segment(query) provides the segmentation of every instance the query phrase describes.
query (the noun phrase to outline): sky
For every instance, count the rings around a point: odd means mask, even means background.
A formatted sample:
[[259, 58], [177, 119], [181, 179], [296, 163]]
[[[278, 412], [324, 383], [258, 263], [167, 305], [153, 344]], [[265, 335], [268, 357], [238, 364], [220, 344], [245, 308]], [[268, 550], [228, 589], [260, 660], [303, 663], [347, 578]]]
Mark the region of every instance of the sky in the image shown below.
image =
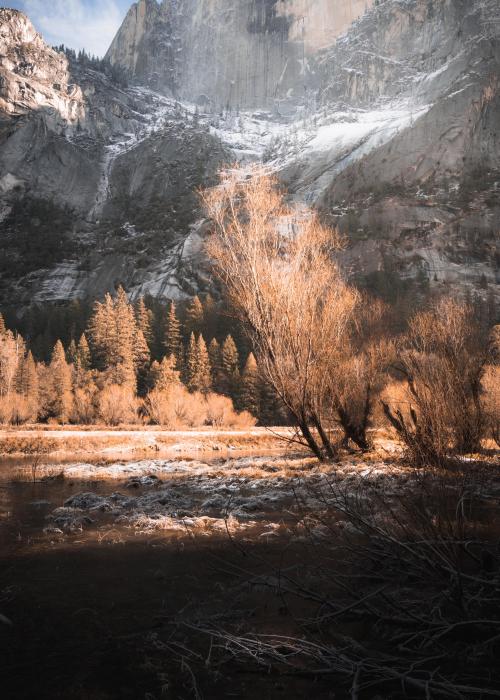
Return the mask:
[[58, 45], [63, 44], [76, 50], [85, 49], [88, 53], [102, 57], [106, 52], [129, 7], [133, 4], [134, 0], [9, 0], [2, 2], [3, 6], [23, 10], [30, 19], [49, 45]]

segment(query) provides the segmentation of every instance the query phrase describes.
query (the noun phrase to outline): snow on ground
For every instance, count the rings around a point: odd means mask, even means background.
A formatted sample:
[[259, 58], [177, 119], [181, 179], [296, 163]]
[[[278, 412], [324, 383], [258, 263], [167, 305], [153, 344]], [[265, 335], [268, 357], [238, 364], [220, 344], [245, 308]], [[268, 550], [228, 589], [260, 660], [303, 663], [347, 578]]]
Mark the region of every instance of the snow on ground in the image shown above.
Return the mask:
[[[331, 496], [330, 485], [334, 479], [354, 491], [361, 481], [381, 488], [388, 497], [411, 485], [415, 476], [410, 470], [377, 460], [370, 462], [349, 461], [339, 465], [319, 465], [315, 460], [301, 456], [261, 456], [230, 459], [216, 459], [209, 462], [198, 460], [147, 460], [107, 465], [78, 464], [63, 466], [64, 479], [88, 486], [85, 490], [76, 492], [50, 513], [45, 531], [49, 535], [77, 532], [89, 527], [124, 528], [146, 532], [155, 531], [211, 533], [257, 528], [260, 535], [266, 536], [277, 533], [293, 520], [297, 521], [300, 509], [317, 512], [324, 508]], [[87, 489], [98, 479], [111, 481], [110, 493], [105, 494]]]

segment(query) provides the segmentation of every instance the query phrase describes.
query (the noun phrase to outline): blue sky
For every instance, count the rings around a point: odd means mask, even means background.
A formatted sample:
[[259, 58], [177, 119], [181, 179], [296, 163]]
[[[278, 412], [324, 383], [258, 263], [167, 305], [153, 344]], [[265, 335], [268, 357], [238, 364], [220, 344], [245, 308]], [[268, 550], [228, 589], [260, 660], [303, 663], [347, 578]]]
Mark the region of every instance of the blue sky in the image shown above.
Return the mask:
[[135, 0], [9, 0], [3, 1], [3, 6], [22, 10], [29, 16], [36, 28], [50, 45], [64, 44], [77, 50], [84, 48], [92, 54], [103, 56], [129, 8]]

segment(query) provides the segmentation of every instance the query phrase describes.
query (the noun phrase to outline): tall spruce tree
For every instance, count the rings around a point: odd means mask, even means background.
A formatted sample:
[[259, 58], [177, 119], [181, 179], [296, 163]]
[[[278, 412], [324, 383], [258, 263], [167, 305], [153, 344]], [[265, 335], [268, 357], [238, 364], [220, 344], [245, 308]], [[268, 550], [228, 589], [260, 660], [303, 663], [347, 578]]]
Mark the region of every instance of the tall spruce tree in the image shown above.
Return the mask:
[[119, 287], [114, 301], [108, 293], [103, 303], [97, 302], [94, 308], [94, 313], [89, 325], [89, 332], [92, 343], [93, 352], [97, 368], [106, 372], [111, 383], [128, 386], [135, 391], [136, 387], [136, 356], [135, 345], [137, 338], [137, 325], [133, 308], [129, 301], [123, 288]]
[[222, 369], [223, 373], [222, 380], [222, 388], [223, 392], [232, 398], [236, 398], [238, 392], [240, 379], [239, 360], [239, 356], [237, 348], [231, 335], [227, 335], [222, 347]]
[[61, 423], [67, 423], [71, 412], [72, 404], [72, 380], [70, 367], [66, 360], [64, 348], [61, 341], [58, 340], [53, 351], [49, 369], [50, 371], [51, 388], [50, 405], [50, 415]]
[[150, 353], [148, 344], [141, 329], [137, 328], [135, 334], [133, 352], [134, 363], [137, 379], [137, 386], [139, 395], [143, 394], [147, 388], [147, 383], [150, 360]]
[[102, 302], [97, 301], [94, 306], [93, 313], [89, 323], [88, 333], [90, 340], [94, 362], [97, 369], [102, 370], [107, 370], [116, 362], [115, 351], [117, 344], [114, 301], [108, 292]]
[[237, 405], [240, 410], [245, 410], [249, 412], [258, 419], [260, 415], [260, 377], [256, 361], [252, 352], [248, 357], [242, 374], [239, 395], [237, 401]]
[[91, 366], [91, 355], [89, 346], [87, 340], [86, 335], [82, 334], [78, 343], [77, 350], [76, 360], [75, 365], [80, 369], [84, 371], [88, 371]]
[[210, 362], [212, 384], [214, 391], [221, 394], [223, 390], [223, 379], [222, 356], [222, 350], [216, 338], [213, 338], [210, 343], [208, 350]]
[[195, 390], [205, 393], [209, 393], [212, 387], [210, 360], [206, 344], [202, 335], [200, 334], [198, 338], [197, 345], [196, 364], [197, 362], [196, 373], [196, 385]]
[[135, 314], [137, 326], [142, 332], [147, 343], [150, 349], [153, 339], [153, 334], [152, 330], [153, 324], [153, 314], [151, 310], [147, 308], [143, 296], [137, 302], [135, 306]]
[[189, 391], [207, 393], [211, 390], [212, 385], [210, 365], [210, 361], [205, 341], [201, 334], [196, 338], [192, 332], [188, 347], [186, 361], [186, 385]]
[[163, 358], [160, 362], [156, 361], [152, 363], [150, 375], [151, 377], [150, 383], [151, 387], [159, 391], [168, 392], [172, 387], [180, 384], [180, 372], [176, 368], [176, 359], [172, 354], [171, 356]]
[[39, 407], [39, 383], [38, 370], [31, 351], [29, 351], [21, 361], [17, 381], [17, 392], [26, 398], [29, 411], [29, 415], [28, 420], [34, 422], [37, 420]]
[[182, 340], [180, 323], [177, 316], [175, 303], [172, 301], [170, 304], [165, 324], [165, 330], [164, 334], [163, 347], [167, 356], [175, 356], [178, 370], [182, 370]]
[[184, 332], [186, 339], [190, 337], [191, 333], [197, 335], [201, 333], [203, 329], [202, 329], [204, 317], [203, 306], [198, 296], [196, 296], [188, 303], [185, 314]]
[[71, 364], [75, 365], [77, 358], [77, 346], [75, 341], [73, 337], [70, 343], [70, 344], [66, 353], [67, 361]]
[[190, 391], [196, 390], [197, 357], [197, 341], [194, 333], [192, 331], [186, 351], [186, 357], [184, 367], [184, 382]]

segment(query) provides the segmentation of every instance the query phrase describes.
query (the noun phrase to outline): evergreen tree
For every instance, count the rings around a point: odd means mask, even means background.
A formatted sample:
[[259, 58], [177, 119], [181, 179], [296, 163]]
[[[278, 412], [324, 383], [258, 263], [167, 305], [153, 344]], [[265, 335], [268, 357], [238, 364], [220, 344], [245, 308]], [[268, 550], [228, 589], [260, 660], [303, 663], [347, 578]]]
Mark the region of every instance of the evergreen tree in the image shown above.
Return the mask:
[[159, 391], [168, 391], [173, 386], [180, 384], [180, 372], [176, 370], [176, 359], [172, 355], [168, 357], [164, 357], [160, 362], [154, 361], [151, 367], [151, 387]]
[[134, 364], [137, 376], [138, 393], [141, 395], [146, 390], [150, 359], [150, 353], [148, 344], [141, 329], [137, 328], [135, 336], [133, 352]]
[[222, 393], [223, 374], [222, 363], [222, 352], [219, 344], [216, 338], [213, 338], [210, 343], [208, 350], [210, 362], [212, 385], [214, 389], [217, 393]]
[[205, 341], [202, 335], [195, 337], [194, 332], [191, 335], [186, 358], [186, 385], [191, 392], [198, 392], [209, 393], [212, 384], [211, 379], [210, 361], [208, 352]]
[[254, 417], [259, 417], [260, 409], [260, 379], [257, 364], [253, 353], [249, 353], [243, 372], [241, 380], [239, 395], [237, 403], [240, 410], [245, 410], [251, 413]]
[[114, 356], [115, 349], [117, 344], [114, 303], [110, 293], [106, 294], [103, 302], [95, 302], [93, 314], [90, 321], [88, 330], [90, 339], [95, 366], [100, 370], [105, 370], [112, 366], [116, 359]]
[[71, 370], [66, 360], [64, 348], [60, 339], [56, 344], [53, 351], [49, 369], [50, 371], [51, 388], [50, 405], [50, 415], [62, 423], [68, 423], [72, 405], [72, 389]]
[[180, 324], [176, 314], [175, 302], [171, 301], [165, 325], [165, 329], [163, 345], [167, 356], [175, 356], [177, 363], [177, 368], [181, 370], [182, 360], [182, 344]]
[[197, 360], [197, 342], [194, 333], [192, 331], [186, 353], [186, 357], [184, 369], [184, 382], [190, 391], [194, 391], [196, 386]]
[[67, 361], [71, 364], [75, 365], [77, 358], [77, 347], [76, 343], [74, 339], [72, 339], [68, 348], [66, 355], [67, 357]]
[[196, 361], [197, 365], [196, 370], [196, 383], [197, 385], [195, 390], [200, 391], [203, 393], [208, 393], [212, 387], [211, 374], [210, 359], [205, 341], [201, 333], [197, 342], [197, 350]]
[[189, 303], [186, 309], [184, 327], [185, 337], [189, 338], [192, 333], [197, 334], [201, 333], [204, 317], [203, 307], [198, 296], [195, 296]]
[[19, 388], [20, 393], [28, 397], [34, 398], [38, 398], [38, 385], [39, 387], [37, 367], [31, 351], [29, 351], [23, 360], [22, 365], [21, 381]]
[[90, 349], [85, 334], [81, 335], [77, 348], [77, 353], [75, 365], [80, 369], [84, 371], [89, 371], [91, 364], [91, 358]]
[[240, 379], [239, 362], [239, 357], [237, 348], [231, 335], [228, 335], [222, 347], [222, 389], [224, 393], [234, 398], [237, 393]]
[[147, 308], [144, 299], [142, 296], [136, 304], [135, 314], [137, 325], [143, 334], [146, 341], [150, 348], [153, 338], [152, 328], [153, 324], [153, 312]]
[[[144, 337], [138, 339], [137, 325], [133, 309], [123, 288], [119, 287], [115, 301], [107, 294], [103, 303], [97, 302], [94, 308], [94, 313], [89, 326], [89, 330], [95, 361], [98, 369], [106, 371], [111, 382], [120, 385], [128, 385], [132, 390], [136, 390], [136, 367], [144, 350]], [[135, 350], [136, 340], [142, 346]]]
[[37, 420], [39, 408], [39, 383], [38, 370], [31, 351], [29, 351], [23, 361], [22, 365], [21, 382], [20, 380], [19, 392], [27, 398], [30, 413], [29, 420], [34, 422]]

